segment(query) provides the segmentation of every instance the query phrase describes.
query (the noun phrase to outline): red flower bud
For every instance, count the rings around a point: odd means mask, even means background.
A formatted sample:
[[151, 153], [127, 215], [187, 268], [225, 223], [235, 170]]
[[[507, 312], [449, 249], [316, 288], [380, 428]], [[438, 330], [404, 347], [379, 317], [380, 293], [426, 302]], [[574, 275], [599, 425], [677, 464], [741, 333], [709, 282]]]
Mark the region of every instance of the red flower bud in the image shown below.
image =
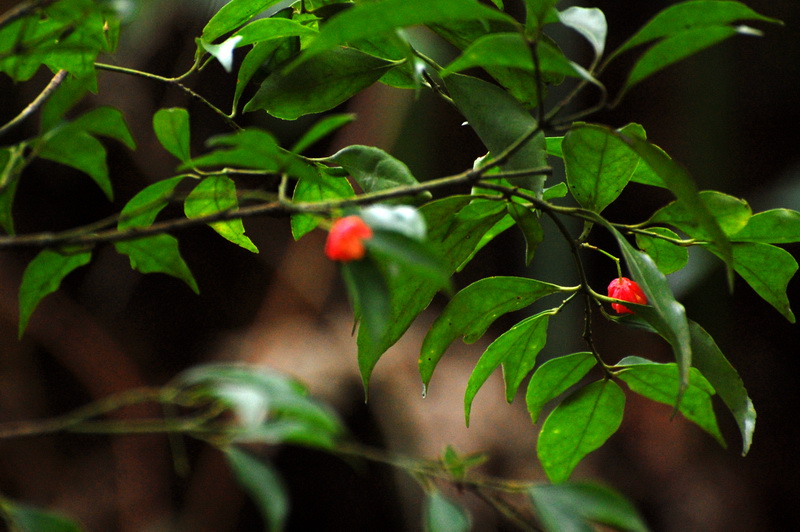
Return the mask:
[[[647, 298], [641, 288], [636, 282], [624, 277], [620, 277], [611, 281], [608, 287], [608, 296], [613, 298], [638, 304], [647, 304]], [[629, 313], [633, 314], [634, 312], [623, 305], [618, 303], [611, 303], [612, 308], [619, 314]]]
[[365, 254], [366, 250], [363, 241], [372, 237], [374, 231], [358, 216], [352, 215], [338, 219], [334, 222], [329, 233], [325, 246], [325, 253], [328, 258], [335, 261], [348, 262], [361, 259]]

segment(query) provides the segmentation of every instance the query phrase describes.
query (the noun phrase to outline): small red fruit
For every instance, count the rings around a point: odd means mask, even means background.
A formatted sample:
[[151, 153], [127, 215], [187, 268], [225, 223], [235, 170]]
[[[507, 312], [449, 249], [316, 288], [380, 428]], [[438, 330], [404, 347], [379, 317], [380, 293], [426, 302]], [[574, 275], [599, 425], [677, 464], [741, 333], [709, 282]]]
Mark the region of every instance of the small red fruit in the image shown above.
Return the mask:
[[[640, 286], [636, 282], [624, 277], [620, 277], [611, 281], [608, 287], [608, 296], [613, 298], [638, 304], [647, 304], [647, 298]], [[618, 314], [624, 314], [628, 313], [633, 314], [634, 312], [620, 303], [612, 303], [611, 306]]]
[[348, 262], [363, 258], [366, 252], [364, 240], [372, 237], [374, 231], [358, 216], [352, 215], [338, 219], [334, 222], [329, 233], [325, 246], [325, 253], [328, 258], [335, 261]]

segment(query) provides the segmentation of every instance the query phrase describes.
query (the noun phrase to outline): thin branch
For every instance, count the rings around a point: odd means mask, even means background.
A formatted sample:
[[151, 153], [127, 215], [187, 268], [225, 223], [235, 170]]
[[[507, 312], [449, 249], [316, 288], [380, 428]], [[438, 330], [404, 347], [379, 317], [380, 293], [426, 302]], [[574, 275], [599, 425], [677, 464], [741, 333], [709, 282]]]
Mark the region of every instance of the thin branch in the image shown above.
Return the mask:
[[0, 16], [0, 29], [29, 14], [37, 10], [48, 6], [57, 0], [31, 0], [19, 4], [1, 15]]
[[39, 109], [65, 79], [67, 74], [66, 70], [59, 70], [39, 95], [15, 117], [7, 123], [0, 127], [0, 136], [1, 136], [18, 125], [28, 117]]

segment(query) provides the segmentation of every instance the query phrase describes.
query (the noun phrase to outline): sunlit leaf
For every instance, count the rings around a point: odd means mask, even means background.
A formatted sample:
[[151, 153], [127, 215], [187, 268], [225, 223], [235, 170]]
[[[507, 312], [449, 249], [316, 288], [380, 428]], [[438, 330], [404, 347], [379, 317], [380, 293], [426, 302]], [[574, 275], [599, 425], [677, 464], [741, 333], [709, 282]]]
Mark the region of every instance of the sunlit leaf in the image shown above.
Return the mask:
[[526, 397], [527, 408], [533, 423], [537, 423], [540, 414], [544, 405], [566, 391], [581, 380], [596, 364], [596, 358], [589, 352], [580, 352], [569, 355], [558, 357], [550, 360], [541, 365], [534, 373], [529, 382]]
[[[197, 185], [187, 197], [184, 203], [184, 210], [187, 218], [196, 218], [238, 209], [238, 200], [236, 186], [234, 182], [226, 176], [211, 176], [206, 178]], [[226, 239], [251, 252], [258, 253], [258, 249], [248, 237], [244, 235], [245, 230], [241, 219], [233, 219], [209, 223], [210, 227]]]
[[235, 45], [238, 47], [275, 39], [281, 39], [294, 36], [312, 36], [318, 33], [315, 29], [290, 19], [275, 17], [270, 17], [257, 20], [250, 23], [246, 26], [236, 32], [230, 39], [241, 38]]
[[[735, 234], [744, 228], [752, 215], [752, 211], [746, 201], [717, 191], [703, 191], [698, 194], [701, 200], [722, 231], [727, 235]], [[675, 201], [655, 212], [648, 222], [653, 223], [670, 224], [694, 238], [701, 240], [708, 240], [712, 237], [691, 209], [683, 201]]]
[[218, 11], [205, 26], [202, 32], [202, 39], [207, 42], [211, 43], [223, 35], [236, 29], [250, 20], [258, 14], [277, 3], [281, 0], [231, 0]]
[[773, 209], [753, 215], [741, 230], [731, 235], [731, 241], [738, 242], [783, 243], [800, 242], [800, 212], [787, 209]]

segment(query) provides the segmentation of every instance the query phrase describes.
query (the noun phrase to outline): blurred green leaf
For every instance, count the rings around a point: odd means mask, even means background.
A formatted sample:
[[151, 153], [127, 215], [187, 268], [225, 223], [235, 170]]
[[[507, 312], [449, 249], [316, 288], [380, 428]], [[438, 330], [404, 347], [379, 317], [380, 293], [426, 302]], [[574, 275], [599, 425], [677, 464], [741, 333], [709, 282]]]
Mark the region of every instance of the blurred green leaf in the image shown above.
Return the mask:
[[[368, 193], [391, 189], [403, 186], [415, 185], [420, 184], [404, 163], [378, 148], [369, 146], [353, 145], [345, 148], [325, 159], [343, 167], [363, 190]], [[426, 192], [422, 197], [431, 198], [430, 192]]]
[[526, 251], [525, 255], [526, 265], [530, 264], [533, 258], [538, 245], [543, 241], [544, 235], [542, 227], [538, 217], [532, 210], [515, 203], [509, 203], [507, 209], [520, 229], [524, 237], [526, 245]]
[[722, 399], [734, 417], [741, 433], [743, 449], [741, 454], [746, 455], [750, 448], [756, 421], [756, 412], [752, 402], [737, 371], [725, 357], [711, 336], [697, 323], [689, 321], [693, 355], [693, 364], [708, 380]]
[[451, 343], [459, 337], [463, 336], [465, 342], [470, 343], [477, 341], [494, 321], [502, 315], [528, 306], [542, 297], [561, 291], [561, 287], [532, 279], [517, 277], [490, 277], [479, 280], [460, 291], [455, 295], [432, 325], [423, 342], [419, 362], [423, 384], [427, 385], [437, 364]]
[[221, 36], [238, 28], [266, 9], [278, 3], [281, 0], [231, 0], [218, 11], [205, 26], [202, 32], [202, 39], [207, 42], [211, 43]]
[[98, 184], [109, 200], [113, 199], [112, 185], [109, 177], [106, 159], [106, 151], [102, 144], [94, 137], [85, 131], [73, 127], [65, 126], [46, 138], [38, 155], [39, 157], [72, 167], [87, 174]]
[[[672, 406], [676, 404], [681, 385], [678, 367], [674, 363], [660, 364], [636, 357], [626, 357], [618, 362], [617, 366], [630, 366], [617, 374], [618, 378], [626, 383], [631, 390], [652, 400]], [[711, 399], [715, 393], [714, 389], [697, 368], [692, 367], [689, 373], [689, 384], [682, 394], [678, 409], [683, 416], [694, 423], [714, 437], [722, 447], [728, 447], [719, 430]]]
[[4, 499], [0, 501], [0, 505], [2, 512], [13, 528], [13, 532], [80, 532], [84, 530], [78, 523], [62, 515], [23, 504], [21, 504]]
[[525, 0], [526, 12], [526, 25], [525, 23], [526, 35], [529, 37], [535, 37], [539, 36], [542, 27], [546, 24], [558, 21], [558, 13], [555, 8], [557, 0]]
[[359, 332], [359, 338], [362, 331], [367, 331], [370, 336], [368, 342], [377, 343], [391, 330], [392, 292], [389, 288], [382, 272], [377, 263], [372, 260], [369, 255], [362, 259], [342, 264], [341, 268], [343, 277], [348, 290], [356, 318], [361, 321]]
[[566, 391], [581, 380], [596, 364], [596, 360], [591, 352], [581, 352], [558, 357], [543, 363], [534, 373], [529, 382], [526, 397], [527, 408], [533, 423], [537, 423], [540, 414], [544, 405]]
[[323, 117], [310, 128], [303, 135], [294, 145], [290, 151], [296, 153], [300, 153], [323, 138], [329, 135], [344, 126], [352, 122], [356, 119], [356, 115], [351, 113], [334, 114]]
[[453, 480], [459, 481], [464, 479], [469, 470], [485, 463], [489, 458], [487, 454], [482, 452], [474, 453], [467, 455], [462, 455], [451, 445], [447, 445], [441, 456], [440, 461], [442, 465], [447, 471]]
[[72, 253], [63, 253], [49, 249], [44, 249], [29, 263], [24, 272], [19, 291], [19, 337], [22, 337], [32, 313], [44, 297], [58, 290], [62, 280], [75, 269], [90, 262], [92, 255], [91, 251]]
[[[187, 197], [184, 203], [184, 210], [187, 218], [195, 218], [238, 209], [238, 200], [235, 182], [226, 176], [219, 175], [205, 178], [197, 185]], [[241, 218], [210, 223], [209, 226], [226, 239], [253, 253], [258, 253], [258, 249], [248, 237], [244, 234], [245, 230]]]
[[[718, 225], [727, 236], [735, 234], [746, 226], [752, 214], [750, 207], [746, 201], [717, 191], [702, 191], [698, 195]], [[708, 231], [703, 227], [691, 209], [682, 201], [675, 201], [655, 212], [648, 223], [659, 223], [672, 225], [694, 238], [702, 240], [708, 240], [712, 238]]]
[[769, 244], [774, 243], [789, 243], [800, 242], [800, 212], [787, 209], [774, 209], [754, 214], [742, 229], [730, 236], [731, 240], [735, 242], [756, 242]]
[[369, 55], [352, 48], [335, 48], [319, 54], [289, 71], [280, 71], [272, 73], [261, 85], [258, 91], [244, 107], [245, 112], [262, 109], [276, 117], [287, 120], [293, 120], [308, 114], [319, 113], [333, 108], [380, 79], [395, 63]]
[[438, 284], [439, 289], [449, 289], [451, 272], [447, 265], [431, 246], [424, 242], [395, 231], [375, 230], [372, 237], [365, 242], [367, 249], [371, 251], [379, 251], [382, 257], [389, 261], [401, 266], [407, 271], [434, 284]]
[[468, 532], [471, 528], [471, 519], [469, 514], [465, 508], [446, 497], [437, 489], [432, 489], [427, 495], [424, 507], [424, 523], [423, 530], [426, 532]]
[[[683, 268], [688, 262], [689, 259], [688, 248], [674, 244], [661, 238], [648, 236], [640, 233], [636, 233], [636, 240], [638, 247], [652, 258], [662, 273], [666, 275], [673, 273]], [[658, 234], [675, 239], [681, 239], [678, 235], [669, 229], [661, 227], [651, 227], [647, 229], [649, 232]]]
[[[352, 197], [356, 194], [346, 178], [329, 175], [324, 168], [319, 168], [322, 178], [317, 182], [306, 180], [299, 181], [294, 189], [292, 201], [297, 203], [322, 201], [328, 199], [339, 199]], [[293, 238], [297, 240], [318, 226], [319, 222], [319, 216], [312, 214], [301, 213], [292, 215], [291, 220], [291, 227]]]
[[476, 394], [493, 372], [502, 364], [506, 393], [506, 401], [512, 402], [524, 377], [534, 368], [537, 356], [546, 343], [548, 323], [553, 311], [548, 310], [525, 319], [514, 326], [491, 343], [480, 358], [468, 381], [464, 400], [466, 425], [469, 425], [470, 414], [472, 403]]
[[627, 184], [638, 163], [639, 157], [609, 129], [602, 126], [583, 124], [571, 128], [565, 136], [562, 145], [567, 181], [573, 196], [584, 208], [600, 212], [617, 198]]
[[546, 532], [590, 532], [597, 529], [589, 523], [598, 523], [628, 532], [648, 532], [648, 528], [631, 502], [616, 491], [606, 486], [587, 483], [564, 483], [559, 485], [545, 484], [536, 485], [527, 490]]
[[574, 392], [553, 410], [544, 422], [539, 437], [537, 447], [538, 457], [547, 476], [552, 483], [559, 483], [566, 481], [580, 461], [589, 453], [597, 449], [617, 430], [622, 420], [626, 396], [615, 382], [603, 379], [585, 386]]
[[191, 158], [190, 147], [190, 132], [189, 115], [187, 110], [182, 108], [170, 108], [168, 109], [159, 109], [153, 117], [153, 127], [156, 135], [159, 141], [166, 150], [183, 162], [188, 162]]
[[231, 446], [223, 450], [228, 463], [238, 483], [251, 498], [260, 512], [265, 524], [265, 529], [271, 532], [276, 532], [283, 530], [289, 511], [289, 498], [283, 482], [273, 467], [265, 461], [254, 458], [249, 454], [235, 447]]

